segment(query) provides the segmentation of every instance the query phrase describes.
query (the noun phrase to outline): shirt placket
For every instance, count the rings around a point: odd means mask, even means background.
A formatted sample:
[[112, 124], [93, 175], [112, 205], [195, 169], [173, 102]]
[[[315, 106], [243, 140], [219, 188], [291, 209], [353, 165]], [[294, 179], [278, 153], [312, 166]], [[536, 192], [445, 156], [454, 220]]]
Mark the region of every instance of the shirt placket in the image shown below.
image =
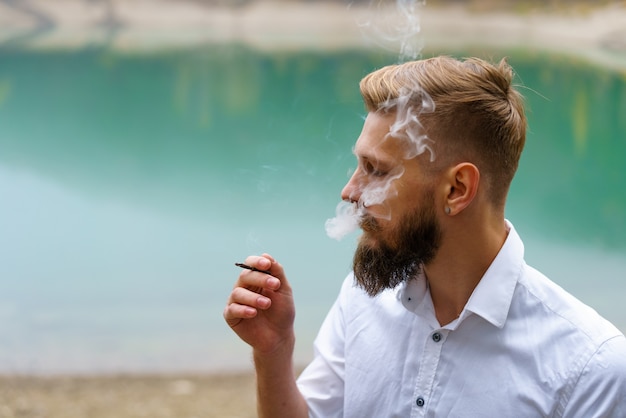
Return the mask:
[[426, 341], [422, 356], [420, 363], [420, 367], [413, 397], [413, 405], [411, 411], [411, 418], [426, 417], [431, 403], [431, 396], [438, 365], [440, 358], [443, 345], [450, 330], [440, 329], [436, 329], [430, 333]]

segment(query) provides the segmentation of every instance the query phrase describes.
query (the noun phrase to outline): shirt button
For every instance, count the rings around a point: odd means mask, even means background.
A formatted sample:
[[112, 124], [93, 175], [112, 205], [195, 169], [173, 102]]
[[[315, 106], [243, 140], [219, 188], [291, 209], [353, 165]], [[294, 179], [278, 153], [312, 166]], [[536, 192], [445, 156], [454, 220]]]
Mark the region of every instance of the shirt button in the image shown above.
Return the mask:
[[442, 337], [440, 333], [437, 332], [432, 335], [432, 340], [437, 343], [440, 341]]
[[419, 407], [423, 407], [425, 403], [425, 401], [422, 397], [418, 397], [416, 400], [416, 405]]

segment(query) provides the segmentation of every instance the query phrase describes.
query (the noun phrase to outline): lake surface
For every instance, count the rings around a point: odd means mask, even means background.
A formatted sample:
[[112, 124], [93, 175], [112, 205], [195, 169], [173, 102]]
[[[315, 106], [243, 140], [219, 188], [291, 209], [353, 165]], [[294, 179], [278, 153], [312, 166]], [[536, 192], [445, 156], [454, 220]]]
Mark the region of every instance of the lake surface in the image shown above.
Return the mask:
[[[310, 359], [312, 340], [351, 265], [354, 235], [338, 243], [325, 236], [324, 221], [333, 216], [341, 189], [355, 163], [351, 150], [365, 116], [357, 82], [369, 71], [395, 61], [394, 57], [366, 51], [314, 52], [261, 52], [230, 43], [174, 52], [127, 54], [98, 48], [68, 51], [34, 51], [0, 48], [0, 373], [213, 371], [251, 367], [249, 349], [230, 332], [222, 320], [222, 308], [239, 271], [233, 264], [251, 254], [270, 252], [284, 264], [297, 296], [298, 363]], [[507, 214], [526, 243], [526, 260], [626, 331], [626, 202], [624, 161], [626, 148], [626, 74], [569, 59], [521, 50], [505, 52], [519, 76], [529, 108], [529, 132], [526, 150], [510, 194]], [[499, 58], [497, 51], [452, 51], [454, 55]]]

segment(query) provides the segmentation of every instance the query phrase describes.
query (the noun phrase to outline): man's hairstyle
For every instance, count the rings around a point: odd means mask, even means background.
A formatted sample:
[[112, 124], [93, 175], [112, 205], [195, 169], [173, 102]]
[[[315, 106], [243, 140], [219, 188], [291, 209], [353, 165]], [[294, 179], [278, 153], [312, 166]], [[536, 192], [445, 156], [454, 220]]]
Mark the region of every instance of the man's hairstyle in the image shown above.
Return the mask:
[[512, 86], [513, 70], [503, 58], [497, 66], [476, 58], [470, 58], [462, 61], [449, 57], [444, 56], [388, 66], [369, 74], [361, 80], [360, 87], [367, 111], [374, 112], [382, 110], [389, 111], [389, 105], [410, 90], [409, 99], [412, 109], [420, 109], [423, 102], [423, 92], [430, 96], [435, 106], [434, 112], [420, 114], [419, 118], [428, 136], [434, 143], [436, 165], [468, 161], [475, 164], [481, 173], [481, 182], [486, 181], [488, 197], [493, 204], [503, 207], [525, 143], [526, 121], [521, 94]]

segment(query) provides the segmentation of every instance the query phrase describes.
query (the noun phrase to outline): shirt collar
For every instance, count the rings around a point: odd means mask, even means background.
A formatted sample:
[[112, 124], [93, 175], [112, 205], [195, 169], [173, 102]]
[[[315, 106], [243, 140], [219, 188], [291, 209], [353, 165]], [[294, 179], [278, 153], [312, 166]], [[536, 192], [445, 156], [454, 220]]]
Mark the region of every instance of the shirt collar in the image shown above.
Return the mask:
[[502, 328], [505, 323], [513, 297], [514, 291], [522, 271], [524, 252], [523, 242], [509, 221], [505, 221], [509, 232], [504, 244], [494, 260], [472, 293], [459, 319], [466, 317], [465, 311], [473, 313], [480, 316], [495, 326]]
[[[515, 288], [521, 273], [523, 264], [524, 248], [521, 239], [510, 222], [505, 219], [508, 235], [504, 244], [474, 290], [458, 319], [449, 324], [453, 329], [471, 313], [478, 315], [495, 326], [500, 328], [504, 326], [512, 300]], [[409, 281], [399, 289], [397, 296], [406, 308], [420, 316], [425, 317], [429, 320], [434, 320], [434, 310], [428, 289], [427, 280], [421, 275]]]

